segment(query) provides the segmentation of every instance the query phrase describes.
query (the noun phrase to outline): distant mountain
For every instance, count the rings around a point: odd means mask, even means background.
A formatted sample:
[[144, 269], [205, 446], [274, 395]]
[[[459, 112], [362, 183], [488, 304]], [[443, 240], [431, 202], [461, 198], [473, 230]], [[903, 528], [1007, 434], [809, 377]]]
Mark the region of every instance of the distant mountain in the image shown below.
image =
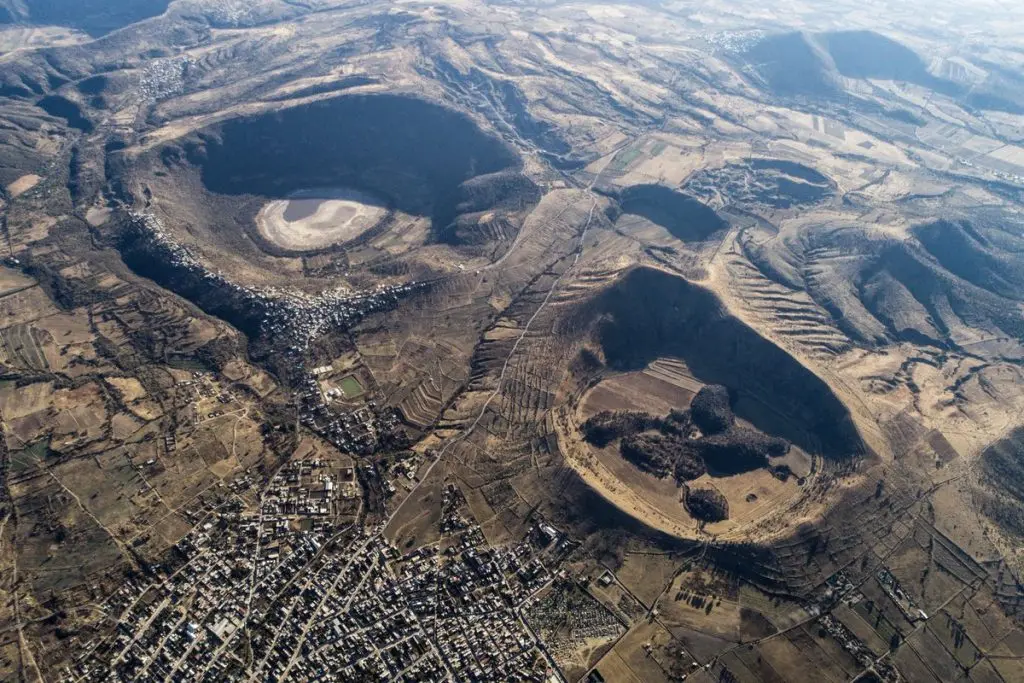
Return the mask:
[[794, 32], [768, 36], [758, 42], [745, 53], [744, 58], [762, 78], [772, 93], [783, 97], [803, 95], [812, 96], [830, 96], [839, 91], [835, 70], [831, 63], [831, 58], [809, 34]]
[[11, 3], [0, 6], [0, 24], [24, 24], [65, 26], [83, 31], [94, 37], [98, 37], [141, 20], [162, 14], [168, 7], [170, 0], [25, 0], [19, 3]]
[[859, 30], [829, 32], [813, 34], [797, 32], [767, 36], [744, 53], [747, 63], [753, 67], [773, 93], [780, 96], [829, 96], [841, 91], [841, 78], [892, 80], [916, 84], [953, 96], [961, 94], [962, 88], [956, 84], [932, 75], [925, 62], [916, 52], [896, 41], [876, 32]]
[[916, 52], [891, 39], [873, 31], [841, 31], [818, 34], [815, 39], [827, 51], [839, 73], [848, 78], [860, 78], [904, 81], [924, 85], [932, 85], [937, 79], [928, 72], [926, 64]]

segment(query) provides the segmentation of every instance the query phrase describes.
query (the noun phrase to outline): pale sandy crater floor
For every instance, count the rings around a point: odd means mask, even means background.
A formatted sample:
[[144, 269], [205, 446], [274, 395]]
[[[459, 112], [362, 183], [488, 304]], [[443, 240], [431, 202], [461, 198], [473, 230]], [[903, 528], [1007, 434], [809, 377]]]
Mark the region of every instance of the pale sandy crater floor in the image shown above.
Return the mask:
[[271, 201], [260, 211], [256, 219], [258, 229], [261, 236], [275, 246], [290, 251], [313, 251], [350, 241], [370, 229], [386, 216], [387, 210], [379, 200], [358, 190], [347, 188], [312, 188], [295, 192], [288, 198]]

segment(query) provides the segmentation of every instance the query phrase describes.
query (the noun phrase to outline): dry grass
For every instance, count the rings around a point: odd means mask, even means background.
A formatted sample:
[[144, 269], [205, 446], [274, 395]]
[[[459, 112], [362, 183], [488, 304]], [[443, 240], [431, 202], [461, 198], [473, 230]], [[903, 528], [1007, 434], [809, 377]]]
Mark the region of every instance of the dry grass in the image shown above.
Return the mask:
[[10, 197], [14, 198], [26, 192], [36, 186], [42, 178], [35, 174], [26, 174], [8, 184], [6, 189]]
[[617, 411], [641, 411], [663, 416], [673, 409], [686, 409], [695, 392], [691, 386], [682, 386], [678, 383], [674, 383], [664, 374], [658, 372], [662, 367], [656, 363], [650, 369], [614, 376], [603, 381], [587, 394], [581, 416], [584, 419], [604, 410]]
[[132, 377], [106, 377], [105, 381], [115, 389], [124, 403], [129, 404], [139, 400], [147, 396], [147, 393], [139, 380]]

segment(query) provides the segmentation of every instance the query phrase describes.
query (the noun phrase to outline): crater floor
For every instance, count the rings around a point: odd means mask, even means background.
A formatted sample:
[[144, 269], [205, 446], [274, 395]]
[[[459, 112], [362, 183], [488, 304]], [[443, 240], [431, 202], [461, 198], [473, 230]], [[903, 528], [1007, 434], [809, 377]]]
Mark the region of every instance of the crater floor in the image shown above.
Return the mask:
[[379, 201], [366, 193], [346, 188], [314, 188], [294, 192], [286, 199], [271, 201], [260, 210], [256, 217], [256, 222], [260, 235], [271, 244], [285, 251], [301, 253], [320, 250], [354, 240], [384, 219], [388, 211]]

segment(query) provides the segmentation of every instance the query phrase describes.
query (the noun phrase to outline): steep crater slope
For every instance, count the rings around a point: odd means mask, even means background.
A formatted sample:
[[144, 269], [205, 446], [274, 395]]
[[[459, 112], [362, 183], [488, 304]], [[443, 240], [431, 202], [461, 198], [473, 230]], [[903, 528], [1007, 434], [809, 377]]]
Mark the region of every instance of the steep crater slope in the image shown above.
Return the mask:
[[268, 265], [263, 255], [286, 256], [366, 243], [391, 229], [397, 213], [404, 226], [416, 219], [428, 227], [401, 241], [408, 252], [430, 240], [459, 245], [512, 241], [527, 210], [540, 198], [539, 188], [522, 174], [518, 153], [457, 112], [416, 97], [387, 94], [346, 95], [223, 122], [148, 151], [133, 161], [116, 151], [108, 162], [108, 177], [128, 202], [155, 200], [167, 217], [167, 226], [188, 226], [188, 240], [196, 239], [227, 256]]
[[583, 306], [567, 324], [592, 330], [610, 367], [622, 371], [639, 370], [660, 357], [680, 357], [702, 383], [726, 385], [735, 396], [735, 414], [765, 433], [783, 437], [808, 452], [838, 461], [866, 454], [866, 449], [846, 408], [822, 381], [788, 354], [727, 313], [713, 294], [678, 277], [651, 268], [636, 268]]
[[457, 215], [456, 207], [461, 199], [460, 185], [473, 177], [519, 167], [517, 155], [497, 139], [487, 135], [461, 114], [416, 98], [393, 95], [360, 95], [340, 97], [250, 118], [232, 120], [185, 143], [185, 153], [200, 166], [204, 185], [214, 193], [229, 195], [257, 194], [274, 197], [311, 187], [337, 185], [350, 186], [385, 198], [396, 208], [410, 214], [430, 216], [437, 230], [446, 227]]
[[433, 58], [433, 68], [423, 67], [423, 73], [428, 74], [442, 84], [458, 99], [468, 106], [482, 111], [504, 135], [532, 142], [546, 159], [558, 168], [572, 169], [581, 166], [583, 162], [573, 156], [572, 148], [552, 124], [535, 118], [528, 109], [527, 100], [519, 86], [512, 80], [498, 80], [473, 67], [464, 73], [442, 56]]
[[511, 169], [506, 171], [477, 176], [459, 185], [454, 210], [456, 217], [445, 227], [435, 234], [440, 241], [460, 247], [482, 247], [496, 242], [507, 241], [514, 238], [527, 211], [540, 201], [542, 193], [540, 187], [520, 172]]
[[654, 184], [643, 184], [627, 187], [616, 194], [623, 214], [639, 216], [666, 229], [672, 235], [683, 242], [704, 241], [715, 233], [727, 228], [729, 224], [712, 209], [693, 197], [665, 186]]

